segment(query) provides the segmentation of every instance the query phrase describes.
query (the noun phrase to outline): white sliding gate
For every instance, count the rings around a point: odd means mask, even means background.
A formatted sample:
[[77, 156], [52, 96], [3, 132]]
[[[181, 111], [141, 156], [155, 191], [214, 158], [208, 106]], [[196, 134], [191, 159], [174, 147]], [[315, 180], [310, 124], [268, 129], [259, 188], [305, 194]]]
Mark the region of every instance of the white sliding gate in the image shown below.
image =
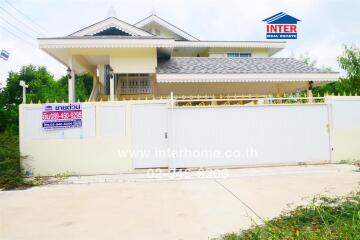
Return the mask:
[[186, 107], [168, 108], [167, 104], [142, 104], [133, 106], [132, 117], [133, 127], [133, 149], [136, 153], [133, 157], [134, 168], [166, 167], [174, 168], [232, 166], [267, 165], [284, 164], [293, 164], [306, 162], [310, 163], [330, 161], [330, 148], [328, 126], [328, 109], [326, 104], [278, 105], [232, 106]]
[[170, 147], [175, 153], [175, 157], [171, 158], [169, 166], [173, 168], [188, 167], [227, 166], [284, 164], [306, 162], [319, 162], [330, 161], [330, 152], [328, 126], [328, 112], [326, 104], [312, 105], [273, 105], [239, 106], [176, 108], [172, 110], [171, 124]]

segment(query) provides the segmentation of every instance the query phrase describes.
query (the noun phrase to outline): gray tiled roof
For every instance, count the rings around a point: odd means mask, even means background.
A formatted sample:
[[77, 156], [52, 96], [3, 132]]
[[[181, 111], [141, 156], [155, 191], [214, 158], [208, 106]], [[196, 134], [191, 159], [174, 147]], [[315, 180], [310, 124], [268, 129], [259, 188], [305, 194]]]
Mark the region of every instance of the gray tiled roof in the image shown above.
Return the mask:
[[60, 37], [56, 37], [54, 38], [65, 39], [172, 39], [170, 38], [161, 37], [155, 36], [128, 36], [114, 35], [96, 36], [88, 35], [84, 35], [86, 36], [72, 36]]
[[166, 61], [158, 63], [157, 72], [159, 74], [230, 74], [253, 73], [321, 73], [321, 70], [307, 65], [301, 61], [290, 58], [219, 58], [197, 57], [175, 57]]

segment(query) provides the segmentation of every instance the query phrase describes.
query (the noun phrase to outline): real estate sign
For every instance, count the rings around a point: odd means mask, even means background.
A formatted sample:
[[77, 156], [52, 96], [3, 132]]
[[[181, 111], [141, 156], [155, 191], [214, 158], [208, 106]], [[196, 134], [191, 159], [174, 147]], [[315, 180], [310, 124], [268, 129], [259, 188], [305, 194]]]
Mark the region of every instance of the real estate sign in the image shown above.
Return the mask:
[[82, 107], [80, 103], [56, 103], [54, 104], [44, 104], [42, 114], [42, 128], [46, 130], [58, 129], [75, 128], [82, 128]]
[[283, 12], [274, 15], [270, 17], [263, 20], [263, 21], [267, 23], [266, 30], [266, 38], [269, 39], [297, 39], [297, 23], [302, 20], [300, 20]]

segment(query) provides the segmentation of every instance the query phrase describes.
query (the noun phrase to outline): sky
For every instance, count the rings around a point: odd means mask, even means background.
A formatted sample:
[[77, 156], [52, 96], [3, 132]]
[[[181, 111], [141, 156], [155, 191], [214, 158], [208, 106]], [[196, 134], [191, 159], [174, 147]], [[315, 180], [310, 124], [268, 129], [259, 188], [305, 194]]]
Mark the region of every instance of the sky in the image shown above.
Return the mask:
[[168, 21], [201, 40], [219, 40], [262, 41], [266, 40], [265, 29], [266, 25], [262, 20], [279, 12], [284, 12], [301, 20], [298, 25], [298, 40], [287, 40], [287, 47], [273, 57], [293, 57], [298, 58], [302, 55], [307, 55], [316, 61], [316, 67], [331, 67], [332, 71], [341, 71], [335, 59], [343, 52], [343, 44], [360, 46], [360, 13], [360, 1], [356, 0], [252, 0], [248, 1], [238, 0], [135, 0], [128, 1], [120, 0], [0, 0], [0, 49], [11, 53], [8, 61], [0, 60], [0, 83], [4, 86], [9, 71], [18, 71], [21, 66], [28, 64], [44, 65], [57, 79], [66, 74], [66, 67], [38, 48], [36, 37], [54, 37], [65, 36], [69, 34], [106, 18], [112, 7], [116, 12], [118, 18], [132, 24], [146, 17], [155, 11], [157, 15]]

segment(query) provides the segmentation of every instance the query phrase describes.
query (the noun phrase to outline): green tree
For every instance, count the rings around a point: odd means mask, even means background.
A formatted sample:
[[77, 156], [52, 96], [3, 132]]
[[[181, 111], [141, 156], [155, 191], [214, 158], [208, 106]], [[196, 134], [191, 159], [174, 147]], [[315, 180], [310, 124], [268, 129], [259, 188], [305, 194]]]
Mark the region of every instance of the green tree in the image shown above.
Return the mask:
[[315, 67], [317, 61], [316, 60], [311, 58], [308, 52], [304, 53], [306, 54], [301, 54], [299, 58], [301, 58], [299, 59], [307, 65], [313, 67]]
[[[87, 73], [86, 74], [78, 75], [76, 77], [75, 85], [76, 99], [82, 102], [87, 101], [91, 93], [93, 85], [93, 76]], [[60, 91], [63, 91], [62, 95], [65, 95], [61, 101], [62, 101], [64, 98], [66, 102], [68, 99], [68, 79], [65, 75], [59, 79], [57, 83]]]
[[[20, 80], [24, 80], [29, 87], [27, 90], [27, 102], [35, 102], [33, 103], [42, 102], [60, 102], [68, 100], [68, 81], [67, 77], [61, 77], [59, 81], [54, 80], [53, 75], [49, 73], [45, 67], [41, 66], [27, 65], [28, 66], [23, 66], [19, 72], [10, 72], [6, 82], [6, 86], [0, 90], [0, 132], [9, 131], [17, 134], [18, 130], [18, 106], [22, 101], [22, 90], [19, 84]], [[92, 76], [88, 74], [76, 76], [76, 99], [82, 101], [86, 101], [91, 93], [92, 85]]]
[[355, 47], [356, 46], [351, 46], [349, 47], [345, 45], [345, 49], [344, 54], [338, 57], [338, 61], [342, 69], [343, 68], [347, 73], [347, 80], [349, 80], [356, 91], [360, 91], [360, 49]]
[[353, 46], [349, 46], [344, 45], [344, 53], [337, 58], [339, 64], [341, 68], [345, 70], [347, 75], [343, 78], [340, 78], [339, 81], [320, 86], [313, 89], [314, 95], [318, 95], [318, 94], [322, 96], [327, 93], [336, 95], [341, 94], [360, 94], [360, 49]]

